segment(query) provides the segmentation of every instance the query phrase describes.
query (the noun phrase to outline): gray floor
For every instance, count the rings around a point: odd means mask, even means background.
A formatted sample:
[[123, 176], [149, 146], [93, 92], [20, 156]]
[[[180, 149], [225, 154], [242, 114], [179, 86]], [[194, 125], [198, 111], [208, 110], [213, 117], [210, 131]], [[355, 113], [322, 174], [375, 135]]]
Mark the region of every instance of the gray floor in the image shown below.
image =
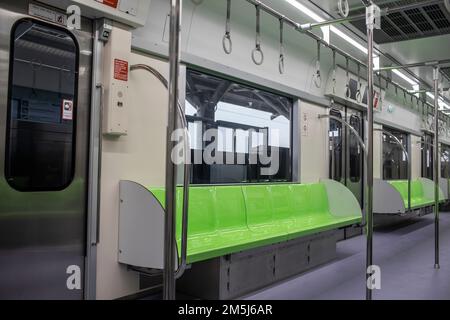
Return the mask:
[[[374, 264], [380, 266], [382, 275], [381, 290], [375, 290], [373, 294], [374, 299], [450, 299], [450, 212], [440, 214], [440, 270], [434, 270], [434, 218], [432, 214], [411, 220], [390, 227], [376, 228], [374, 236]], [[360, 236], [345, 241], [339, 242], [337, 248], [338, 258], [332, 262], [319, 268], [246, 297], [248, 299], [365, 299], [365, 236]]]

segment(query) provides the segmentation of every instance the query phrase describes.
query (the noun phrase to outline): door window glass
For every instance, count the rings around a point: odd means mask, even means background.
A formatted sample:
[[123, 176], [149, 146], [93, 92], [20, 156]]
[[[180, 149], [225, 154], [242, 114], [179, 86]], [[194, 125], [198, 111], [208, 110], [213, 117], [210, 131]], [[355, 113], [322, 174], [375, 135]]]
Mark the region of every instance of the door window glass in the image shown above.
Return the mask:
[[[383, 138], [383, 180], [402, 180], [407, 179], [408, 175], [408, 166], [407, 155], [403, 151], [403, 150], [396, 140], [391, 136], [383, 132], [382, 140]], [[409, 150], [408, 145], [408, 137], [407, 133], [395, 129], [387, 128], [383, 128], [389, 132], [398, 139], [403, 146], [407, 151]]]
[[7, 132], [6, 139], [5, 175], [9, 184], [14, 188], [20, 191], [45, 191], [62, 190], [70, 184], [73, 178], [75, 161], [74, 162], [78, 68], [78, 47], [74, 38], [68, 31], [31, 20], [27, 19], [19, 21], [13, 28], [11, 45]]
[[[349, 154], [350, 176], [350, 180], [356, 183], [361, 181], [361, 161], [362, 163], [361, 151], [362, 151], [357, 138], [351, 131], [349, 134]], [[361, 135], [361, 122], [359, 116], [352, 115], [350, 118], [350, 124], [357, 132], [360, 137]]]
[[[342, 147], [343, 143], [342, 134], [342, 123], [334, 119], [330, 119], [329, 140], [329, 158], [330, 156], [329, 164], [329, 170], [331, 179], [333, 179], [337, 181], [341, 181], [343, 176], [342, 171], [342, 166], [343, 156]], [[342, 118], [340, 111], [336, 110], [331, 110], [330, 115], [340, 118]]]

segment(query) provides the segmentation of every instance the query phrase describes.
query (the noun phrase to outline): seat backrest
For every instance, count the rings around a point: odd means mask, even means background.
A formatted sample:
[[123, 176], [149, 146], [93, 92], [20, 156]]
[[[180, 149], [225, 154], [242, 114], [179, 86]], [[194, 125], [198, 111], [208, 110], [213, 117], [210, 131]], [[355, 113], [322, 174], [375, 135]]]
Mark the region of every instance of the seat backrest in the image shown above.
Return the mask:
[[[421, 182], [417, 180], [411, 182], [411, 198], [421, 198], [424, 196], [423, 187]], [[407, 181], [406, 183], [406, 189], [407, 187]]]
[[270, 195], [270, 199], [273, 212], [273, 220], [280, 220], [293, 218], [294, 209], [294, 205], [292, 193], [289, 184], [281, 184], [275, 185], [268, 186]]
[[308, 190], [308, 193], [309, 207], [312, 213], [329, 213], [328, 197], [325, 185], [324, 185], [320, 183], [318, 184], [311, 184], [307, 186]]
[[[401, 196], [404, 200], [408, 199], [408, 181], [406, 180], [396, 180], [394, 181], [389, 181], [389, 182], [401, 195]], [[423, 197], [423, 190], [422, 183], [418, 180], [414, 180], [412, 181], [411, 182], [411, 197], [412, 199], [421, 198]]]
[[[284, 184], [262, 185], [228, 186], [213, 186], [189, 187], [189, 209], [188, 230], [190, 237], [197, 234], [210, 233], [220, 230], [245, 229], [249, 226], [267, 224], [281, 220], [303, 218], [308, 215], [325, 213], [329, 211], [327, 194], [325, 186], [320, 184]], [[180, 237], [181, 231], [183, 196], [183, 188], [177, 187], [177, 225], [176, 230], [178, 240]], [[164, 208], [165, 198], [164, 188], [148, 188]]]
[[290, 187], [293, 206], [293, 218], [300, 218], [310, 213], [310, 208], [308, 190], [308, 185], [300, 184], [291, 184]]
[[247, 224], [250, 226], [254, 225], [258, 225], [272, 222], [272, 208], [271, 204], [269, 186], [265, 185], [255, 185], [251, 186], [242, 186], [243, 193], [245, 201], [247, 217]]
[[[391, 181], [387, 181], [400, 193], [401, 197], [405, 200], [408, 196], [408, 192], [407, 181], [401, 180], [395, 180]], [[412, 192], [411, 195], [413, 194]]]
[[[189, 190], [188, 233], [191, 235], [202, 233], [214, 232], [216, 228], [215, 207], [214, 203], [215, 199], [215, 187], [191, 187]], [[181, 234], [183, 199], [183, 187], [177, 187], [176, 194], [176, 238], [179, 239]], [[155, 197], [159, 201], [163, 208], [165, 208], [165, 188], [147, 188]]]
[[215, 194], [215, 210], [217, 222], [216, 226], [218, 230], [237, 229], [246, 229], [247, 227], [246, 208], [241, 186], [217, 186]]
[[[216, 231], [215, 199], [215, 187], [193, 187], [189, 189], [189, 209], [188, 224], [188, 233], [192, 235], [203, 233], [210, 233]], [[177, 196], [177, 202], [181, 202], [182, 197]]]

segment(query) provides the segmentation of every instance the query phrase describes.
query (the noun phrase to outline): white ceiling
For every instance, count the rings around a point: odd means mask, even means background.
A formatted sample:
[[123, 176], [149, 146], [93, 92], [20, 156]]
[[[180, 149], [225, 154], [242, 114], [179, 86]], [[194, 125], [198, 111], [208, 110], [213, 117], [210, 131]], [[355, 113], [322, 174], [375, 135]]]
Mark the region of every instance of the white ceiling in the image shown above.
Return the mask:
[[[385, 53], [393, 58], [401, 64], [406, 64], [434, 60], [450, 59], [450, 34], [444, 35], [385, 44], [377, 45], [377, 47], [381, 52]], [[340, 17], [337, 9], [337, 0], [297, 0], [325, 17], [332, 18], [336, 18]], [[416, 69], [408, 69], [429, 85], [432, 86], [432, 74], [433, 72], [431, 68], [414, 68]], [[351, 35], [353, 33], [354, 38], [366, 39], [365, 35], [350, 23], [346, 23], [344, 26]], [[378, 4], [388, 4], [394, 2], [398, 4], [406, 5], [417, 2], [413, 0], [405, 0], [401, 1], [395, 0], [374, 0]], [[362, 0], [349, 0], [350, 10], [357, 10], [363, 8]], [[286, 10], [292, 11], [292, 8], [286, 7], [287, 2], [283, 0], [273, 1], [278, 3], [276, 4]], [[396, 64], [382, 57], [380, 62], [381, 66]], [[443, 82], [446, 87], [449, 83], [445, 78]], [[361, 59], [367, 59], [363, 55]], [[343, 47], [347, 46], [343, 43]], [[306, 19], [312, 20], [307, 17]]]

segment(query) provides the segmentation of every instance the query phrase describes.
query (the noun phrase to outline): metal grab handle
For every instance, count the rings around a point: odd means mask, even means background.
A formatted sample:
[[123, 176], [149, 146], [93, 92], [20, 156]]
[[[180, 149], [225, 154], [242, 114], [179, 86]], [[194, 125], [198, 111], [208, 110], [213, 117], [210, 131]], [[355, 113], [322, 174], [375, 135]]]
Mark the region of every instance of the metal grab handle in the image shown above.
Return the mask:
[[391, 137], [396, 143], [396, 144], [400, 146], [405, 155], [408, 165], [408, 210], [412, 209], [411, 208], [411, 163], [408, 152], [404, 146], [398, 138], [390, 132], [386, 130], [382, 129], [374, 129], [374, 131], [382, 132], [383, 133]]
[[225, 34], [223, 37], [222, 42], [223, 48], [226, 54], [231, 54], [232, 50], [231, 30], [230, 22], [231, 18], [231, 0], [227, 0], [227, 10], [226, 25], [226, 29]]
[[104, 105], [104, 97], [105, 89], [102, 83], [97, 83], [96, 88], [100, 90], [99, 118], [98, 138], [99, 138], [98, 146], [97, 173], [97, 213], [96, 220], [97, 218], [96, 235], [96, 239], [95, 244], [98, 244], [100, 241], [100, 218], [101, 200], [100, 202], [101, 196], [101, 186], [102, 166], [103, 132]]
[[[178, 100], [177, 105], [179, 119], [183, 127], [185, 146], [185, 160], [184, 167], [183, 190], [182, 226], [181, 249], [181, 262], [175, 272], [175, 278], [178, 279], [183, 275], [187, 265], [187, 247], [188, 225], [188, 216], [189, 194], [190, 168], [190, 161], [188, 161], [189, 157], [188, 153], [190, 152], [188, 128], [185, 113]], [[139, 69], [148, 71], [158, 79], [164, 86], [167, 90], [169, 88], [167, 79], [158, 71], [154, 68], [148, 65], [142, 64], [135, 64], [130, 67], [130, 71], [138, 70]]]
[[[261, 42], [260, 21], [260, 7], [259, 5], [255, 5], [256, 11], [256, 32], [255, 47], [252, 51], [252, 52], [251, 56], [253, 61], [256, 65], [262, 65], [264, 61], [264, 56], [263, 52], [261, 48]], [[259, 60], [257, 57], [258, 53], [260, 55]]]
[[284, 36], [283, 32], [284, 26], [283, 18], [281, 18], [279, 19], [280, 27], [280, 49], [279, 62], [279, 66], [278, 64], [280, 74], [283, 74], [285, 70], [284, 59], [285, 53], [284, 40]]

